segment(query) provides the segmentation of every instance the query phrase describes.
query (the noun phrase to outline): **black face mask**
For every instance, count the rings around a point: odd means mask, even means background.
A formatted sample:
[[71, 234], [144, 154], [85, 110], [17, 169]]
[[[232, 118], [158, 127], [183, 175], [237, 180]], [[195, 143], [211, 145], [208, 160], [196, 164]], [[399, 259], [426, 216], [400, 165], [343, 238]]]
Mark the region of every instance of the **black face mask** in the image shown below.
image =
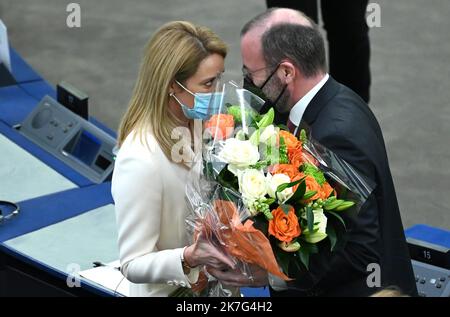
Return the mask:
[[266, 113], [269, 109], [273, 107], [276, 110], [275, 106], [283, 94], [287, 86], [288, 85], [285, 85], [277, 97], [273, 102], [264, 94], [263, 89], [264, 87], [269, 81], [276, 72], [279, 66], [278, 64], [277, 66], [268, 77], [260, 87], [256, 86], [250, 78], [244, 77], [244, 81], [243, 88], [248, 90], [256, 95], [265, 101], [265, 102], [261, 109], [260, 108], [260, 113]]

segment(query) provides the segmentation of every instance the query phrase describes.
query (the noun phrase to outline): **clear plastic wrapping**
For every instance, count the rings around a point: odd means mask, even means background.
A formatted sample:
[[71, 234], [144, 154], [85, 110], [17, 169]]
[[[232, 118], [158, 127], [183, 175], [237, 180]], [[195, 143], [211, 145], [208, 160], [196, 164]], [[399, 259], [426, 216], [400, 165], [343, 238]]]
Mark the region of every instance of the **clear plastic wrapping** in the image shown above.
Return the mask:
[[[284, 280], [290, 280], [288, 268], [292, 262], [303, 270], [309, 270], [309, 257], [320, 251], [326, 240], [334, 251], [341, 232], [345, 232], [345, 222], [342, 217], [342, 213], [357, 212], [373, 190], [374, 184], [328, 149], [309, 137], [308, 131], [299, 131], [298, 138], [286, 130], [273, 124], [274, 116], [273, 108], [264, 114], [258, 113], [265, 101], [232, 82], [219, 83], [211, 103], [214, 104], [208, 119], [203, 123], [202, 148], [194, 162], [186, 189], [186, 196], [189, 202], [190, 212], [186, 220], [189, 234], [193, 241], [201, 232], [214, 245], [234, 260], [239, 271], [250, 281], [253, 277], [250, 264], [255, 264], [265, 269], [272, 275]], [[210, 276], [203, 270], [209, 282], [200, 294], [210, 296], [230, 296], [236, 294], [233, 290]], [[335, 221], [327, 221], [331, 216]]]

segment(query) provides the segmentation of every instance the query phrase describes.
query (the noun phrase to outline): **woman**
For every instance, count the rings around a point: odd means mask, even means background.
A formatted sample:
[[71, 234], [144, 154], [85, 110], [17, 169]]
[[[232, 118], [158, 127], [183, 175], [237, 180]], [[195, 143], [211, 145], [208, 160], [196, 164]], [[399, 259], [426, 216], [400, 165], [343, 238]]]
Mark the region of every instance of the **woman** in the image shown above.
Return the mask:
[[204, 118], [206, 99], [211, 96], [215, 80], [224, 70], [224, 61], [227, 51], [225, 43], [209, 29], [181, 21], [175, 21], [162, 26], [150, 40], [146, 48], [136, 85], [127, 111], [120, 125], [118, 141], [119, 150], [116, 160], [112, 183], [112, 193], [115, 203], [121, 266], [122, 273], [133, 283], [130, 292], [131, 296], [166, 296], [175, 290], [178, 286], [189, 287], [197, 282], [199, 274], [198, 266], [206, 265], [214, 270], [222, 271], [233, 266], [233, 262], [201, 237], [192, 245], [187, 244], [185, 217], [188, 209], [185, 200], [185, 187], [189, 170], [189, 162], [178, 163], [178, 159], [172, 159], [171, 151], [178, 140], [170, 138], [175, 127], [182, 127], [192, 131], [193, 119]]

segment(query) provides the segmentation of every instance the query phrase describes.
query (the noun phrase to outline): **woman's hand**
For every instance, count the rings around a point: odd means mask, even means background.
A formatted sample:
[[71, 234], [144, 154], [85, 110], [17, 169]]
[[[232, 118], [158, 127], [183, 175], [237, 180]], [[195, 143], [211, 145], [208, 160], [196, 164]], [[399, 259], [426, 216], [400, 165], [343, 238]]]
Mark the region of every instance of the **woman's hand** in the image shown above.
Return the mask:
[[224, 254], [224, 252], [215, 247], [211, 242], [206, 239], [204, 233], [201, 233], [198, 237], [195, 243], [185, 248], [184, 253], [184, 258], [187, 265], [191, 267], [195, 267], [201, 265], [205, 265], [212, 268], [219, 270], [234, 269], [235, 265], [232, 259]]
[[213, 275], [217, 279], [226, 285], [237, 287], [260, 287], [268, 285], [268, 275], [267, 271], [258, 266], [253, 264], [249, 264], [251, 275], [250, 277], [245, 276], [240, 270], [219, 270], [215, 268], [211, 267], [206, 268], [209, 274]]

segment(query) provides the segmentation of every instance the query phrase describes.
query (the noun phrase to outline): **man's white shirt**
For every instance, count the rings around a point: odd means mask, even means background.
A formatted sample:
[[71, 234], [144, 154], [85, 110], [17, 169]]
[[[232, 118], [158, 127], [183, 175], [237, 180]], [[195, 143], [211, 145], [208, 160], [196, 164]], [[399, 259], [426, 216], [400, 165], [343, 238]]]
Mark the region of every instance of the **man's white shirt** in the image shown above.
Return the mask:
[[294, 130], [294, 135], [297, 135], [297, 129], [300, 124], [301, 120], [306, 109], [309, 104], [318, 92], [324, 85], [329, 78], [328, 72], [321, 80], [321, 81], [314, 86], [311, 90], [296, 103], [291, 110], [289, 115], [289, 119], [296, 127], [295, 132]]

